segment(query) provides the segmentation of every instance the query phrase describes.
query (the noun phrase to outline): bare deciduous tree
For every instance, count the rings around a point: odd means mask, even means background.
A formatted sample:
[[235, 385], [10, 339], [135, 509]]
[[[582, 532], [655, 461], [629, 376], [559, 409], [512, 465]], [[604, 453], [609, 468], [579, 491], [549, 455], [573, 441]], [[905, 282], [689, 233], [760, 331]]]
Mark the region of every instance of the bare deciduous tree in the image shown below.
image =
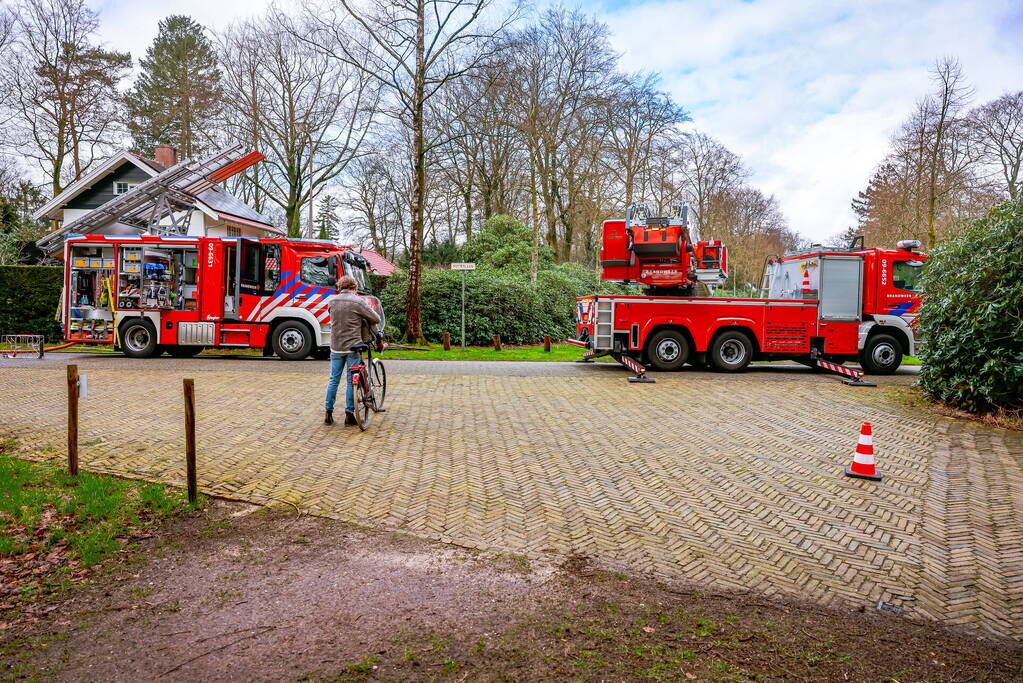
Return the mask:
[[1011, 198], [1017, 198], [1023, 189], [1023, 177], [1020, 172], [1023, 167], [1023, 90], [1012, 93], [1007, 93], [970, 112], [968, 119], [972, 141], [976, 146], [983, 162], [994, 167], [1000, 175], [1006, 191]]
[[931, 75], [936, 87], [935, 93], [925, 98], [920, 104], [920, 114], [928, 129], [929, 145], [927, 150], [929, 163], [928, 171], [927, 209], [926, 218], [928, 248], [933, 247], [936, 242], [935, 219], [940, 195], [949, 190], [939, 187], [939, 178], [953, 176], [961, 168], [970, 163], [952, 137], [962, 133], [962, 125], [958, 118], [972, 96], [972, 89], [965, 84], [961, 67], [957, 59], [946, 57], [936, 63]]
[[893, 137], [891, 151], [872, 177], [867, 187], [853, 202], [860, 229], [871, 245], [886, 245], [903, 238], [920, 238], [930, 247], [972, 218], [982, 213], [1002, 197], [1019, 191], [1020, 160], [1023, 155], [1023, 95], [1008, 94], [970, 112], [964, 110], [973, 92], [965, 83], [961, 68], [955, 59], [945, 58], [937, 62], [931, 74], [935, 90], [920, 100], [914, 110]]
[[263, 196], [283, 209], [289, 236], [300, 237], [305, 232], [302, 228], [302, 210], [320, 190], [336, 179], [359, 153], [361, 145], [370, 128], [376, 97], [371, 81], [362, 70], [330, 58], [296, 37], [290, 19], [279, 15], [235, 25], [222, 35], [221, 49], [229, 111], [228, 124], [234, 139], [248, 140], [268, 157], [260, 173], [246, 177]]
[[98, 26], [97, 15], [81, 0], [22, 0], [15, 8], [13, 47], [0, 65], [0, 80], [10, 83], [13, 115], [8, 127], [12, 135], [3, 142], [15, 145], [22, 154], [36, 161], [47, 175], [54, 194], [81, 176], [114, 140], [122, 120], [117, 87], [132, 65], [130, 55], [106, 50], [94, 42]]
[[376, 0], [358, 5], [350, 0], [340, 0], [340, 7], [325, 6], [307, 14], [308, 21], [301, 34], [326, 55], [359, 69], [382, 86], [391, 97], [387, 112], [410, 132], [409, 164], [412, 170], [411, 227], [409, 243], [409, 269], [405, 339], [414, 342], [423, 342], [421, 318], [421, 260], [427, 204], [427, 157], [431, 149], [442, 141], [426, 138], [428, 103], [444, 88], [484, 62], [499, 46], [495, 38], [517, 15], [517, 8], [489, 27], [482, 17], [494, 5], [494, 0]]
[[638, 193], [640, 197], [650, 196], [658, 170], [652, 162], [658, 142], [673, 132], [677, 124], [690, 120], [684, 109], [673, 102], [669, 95], [656, 90], [657, 77], [653, 75], [639, 75], [627, 81], [614, 97], [608, 110], [610, 118], [607, 169], [618, 181], [623, 189], [623, 204], [627, 206], [633, 203]]
[[678, 185], [685, 197], [689, 200], [696, 224], [703, 239], [709, 238], [714, 232], [714, 225], [710, 218], [710, 203], [713, 197], [725, 194], [740, 186], [748, 174], [739, 157], [710, 136], [697, 132], [683, 134], [676, 144], [680, 158], [677, 168], [681, 181]]

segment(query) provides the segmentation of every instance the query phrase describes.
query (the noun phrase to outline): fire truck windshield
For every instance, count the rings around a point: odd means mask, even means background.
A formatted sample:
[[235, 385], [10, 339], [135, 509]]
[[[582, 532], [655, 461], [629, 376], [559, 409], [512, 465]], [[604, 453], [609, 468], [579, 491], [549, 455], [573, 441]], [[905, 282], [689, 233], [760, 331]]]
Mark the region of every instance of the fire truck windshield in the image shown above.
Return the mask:
[[892, 285], [898, 289], [915, 292], [919, 292], [918, 279], [922, 271], [924, 263], [920, 261], [912, 260], [910, 261], [895, 261], [892, 265], [893, 270], [892, 279]]
[[346, 260], [343, 264], [344, 273], [354, 278], [358, 285], [358, 291], [362, 292], [366, 290], [365, 273], [363, 268], [347, 261]]
[[301, 271], [300, 276], [302, 282], [310, 285], [326, 287], [334, 287], [338, 281], [337, 264], [337, 257], [316, 256], [318, 257], [306, 257], [301, 259]]

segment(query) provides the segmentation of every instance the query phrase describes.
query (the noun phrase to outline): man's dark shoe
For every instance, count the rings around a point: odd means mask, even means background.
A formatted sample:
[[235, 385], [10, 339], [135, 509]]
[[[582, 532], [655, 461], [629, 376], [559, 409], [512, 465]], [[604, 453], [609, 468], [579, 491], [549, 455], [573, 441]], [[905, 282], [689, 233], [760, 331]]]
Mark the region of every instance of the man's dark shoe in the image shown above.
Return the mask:
[[324, 423], [329, 425], [334, 423], [332, 415], [332, 411], [327, 410], [329, 411], [325, 411], [325, 414]]
[[345, 415], [345, 425], [356, 425], [357, 421], [354, 413], [346, 412]]

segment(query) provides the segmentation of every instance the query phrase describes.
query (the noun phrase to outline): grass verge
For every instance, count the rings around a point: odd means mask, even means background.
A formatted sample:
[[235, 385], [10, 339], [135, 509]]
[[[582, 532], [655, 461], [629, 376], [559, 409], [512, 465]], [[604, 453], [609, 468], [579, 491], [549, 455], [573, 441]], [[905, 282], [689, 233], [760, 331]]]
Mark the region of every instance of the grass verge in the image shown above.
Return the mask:
[[190, 508], [184, 492], [160, 484], [126, 480], [85, 472], [73, 477], [53, 464], [27, 461], [15, 457], [16, 441], [0, 441], [0, 610], [16, 609], [37, 597], [69, 586], [99, 568], [105, 560], [125, 550], [162, 520]]
[[895, 402], [903, 405], [926, 410], [950, 417], [978, 422], [990, 426], [1019, 431], [1023, 431], [1023, 412], [1011, 412], [1007, 411], [984, 413], [972, 413], [943, 404], [933, 402], [925, 396], [917, 386], [890, 386], [885, 388], [886, 396]]

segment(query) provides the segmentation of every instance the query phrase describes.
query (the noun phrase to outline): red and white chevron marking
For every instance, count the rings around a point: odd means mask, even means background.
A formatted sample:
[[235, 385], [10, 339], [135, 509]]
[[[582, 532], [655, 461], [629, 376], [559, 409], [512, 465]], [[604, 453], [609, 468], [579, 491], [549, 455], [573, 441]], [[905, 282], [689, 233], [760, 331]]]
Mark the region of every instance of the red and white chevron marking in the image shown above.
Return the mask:
[[634, 360], [631, 357], [623, 355], [620, 360], [620, 362], [635, 372], [639, 375], [644, 374], [647, 370], [639, 364]]
[[817, 360], [818, 366], [831, 371], [854, 378], [858, 378], [863, 377], [864, 373], [857, 370], [821, 360]]
[[329, 312], [327, 308], [329, 301], [329, 295], [316, 295], [305, 300], [289, 299], [288, 293], [282, 293], [275, 297], [263, 296], [249, 313], [243, 313], [242, 319], [257, 322], [265, 322], [273, 311], [282, 305], [295, 308], [303, 308], [310, 311], [320, 323], [325, 323], [329, 316]]

